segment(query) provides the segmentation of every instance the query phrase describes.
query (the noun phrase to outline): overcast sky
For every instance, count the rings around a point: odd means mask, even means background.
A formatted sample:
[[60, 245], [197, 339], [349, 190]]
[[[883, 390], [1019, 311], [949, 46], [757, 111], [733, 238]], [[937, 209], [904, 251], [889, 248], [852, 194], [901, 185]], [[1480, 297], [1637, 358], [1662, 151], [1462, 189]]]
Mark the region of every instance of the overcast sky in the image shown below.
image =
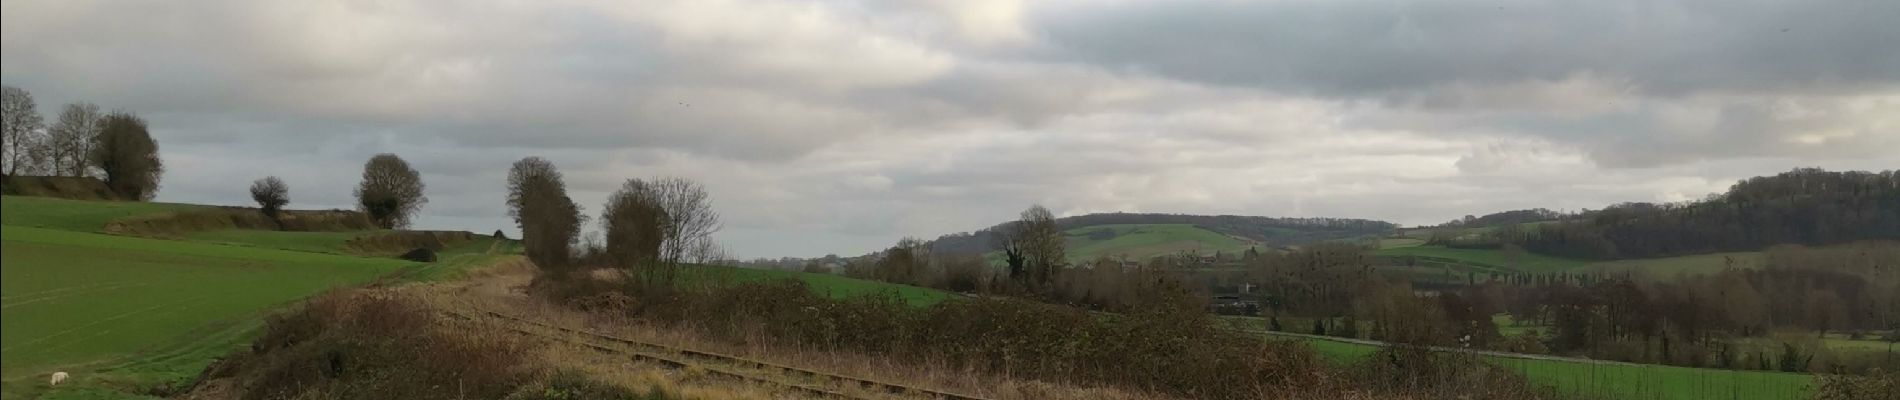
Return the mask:
[[430, 198], [417, 227], [514, 232], [502, 208], [508, 164], [530, 154], [555, 161], [590, 214], [626, 178], [680, 175], [706, 184], [725, 220], [721, 241], [738, 257], [862, 254], [908, 236], [926, 237], [986, 227], [1038, 202], [1063, 215], [1110, 211], [1373, 218], [1411, 225], [1519, 208], [1579, 209], [1626, 201], [1681, 201], [1723, 190], [1738, 179], [1804, 167], [1874, 170], [1900, 168], [1900, 0], [1832, 0], [1143, 1], [979, 0], [897, 1], [622, 1], [0, 0], [0, 81], [33, 92], [48, 119], [65, 103], [82, 100], [138, 112], [151, 122], [168, 168], [159, 201], [245, 205], [250, 180], [274, 174], [289, 182], [294, 208], [348, 208], [363, 162], [376, 153], [396, 152], [422, 171]]

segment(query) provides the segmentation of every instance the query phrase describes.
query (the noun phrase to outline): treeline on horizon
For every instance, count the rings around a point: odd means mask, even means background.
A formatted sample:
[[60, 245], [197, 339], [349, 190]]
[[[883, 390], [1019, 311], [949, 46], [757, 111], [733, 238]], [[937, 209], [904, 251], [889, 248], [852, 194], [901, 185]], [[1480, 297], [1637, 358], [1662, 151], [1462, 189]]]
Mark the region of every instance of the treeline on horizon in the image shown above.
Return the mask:
[[[1736, 184], [1727, 191], [1698, 201], [1678, 203], [1623, 203], [1572, 214], [1553, 213], [1542, 209], [1513, 211], [1457, 221], [1461, 227], [1495, 226], [1496, 230], [1476, 235], [1440, 234], [1428, 239], [1428, 244], [1460, 248], [1498, 248], [1512, 246], [1547, 255], [1597, 260], [1664, 257], [1732, 251], [1754, 251], [1781, 244], [1827, 245], [1874, 239], [1900, 239], [1900, 174], [1893, 170], [1878, 172], [1852, 171], [1833, 172], [1814, 168], [1803, 168], [1771, 176], [1749, 178]], [[1555, 220], [1530, 226], [1526, 223]]]

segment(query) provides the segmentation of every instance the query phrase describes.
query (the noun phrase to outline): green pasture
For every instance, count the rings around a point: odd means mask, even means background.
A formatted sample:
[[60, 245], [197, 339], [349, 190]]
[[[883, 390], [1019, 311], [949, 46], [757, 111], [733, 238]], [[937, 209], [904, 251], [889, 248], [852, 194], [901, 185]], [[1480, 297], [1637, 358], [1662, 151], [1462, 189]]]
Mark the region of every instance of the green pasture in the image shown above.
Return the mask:
[[[140, 238], [93, 233], [115, 219], [203, 207], [181, 204], [93, 201], [7, 196], [0, 203], [0, 298], [0, 362], [0, 398], [98, 399], [142, 398], [128, 393], [159, 385], [188, 383], [213, 359], [242, 347], [261, 326], [261, 316], [272, 308], [338, 286], [364, 282], [383, 276], [407, 280], [439, 279], [519, 253], [518, 244], [482, 236], [474, 242], [442, 250], [439, 263], [415, 263], [384, 257], [350, 256], [343, 243], [366, 232], [291, 232], [231, 230], [188, 233], [180, 240]], [[54, 371], [66, 371], [74, 377], [55, 391], [46, 386], [46, 376]]]
[[[1185, 251], [1209, 256], [1217, 251], [1230, 253], [1243, 252], [1250, 246], [1247, 242], [1189, 224], [1118, 224], [1114, 225], [1101, 225], [1072, 229], [1065, 232], [1068, 257], [1073, 261], [1087, 261], [1103, 256], [1124, 256], [1132, 260], [1144, 260], [1157, 256], [1179, 253]], [[1114, 235], [1104, 240], [1097, 237]]]
[[[1812, 388], [1813, 379], [1810, 375], [1778, 372], [1722, 370], [1639, 364], [1584, 363], [1575, 361], [1485, 357], [1487, 361], [1526, 377], [1534, 384], [1545, 385], [1562, 394], [1579, 398], [1681, 400], [1782, 400], [1807, 399]], [[1304, 340], [1324, 358], [1342, 363], [1371, 362], [1366, 358], [1378, 350], [1375, 346], [1308, 338]]]
[[4, 225], [0, 253], [0, 292], [4, 292], [4, 310], [0, 310], [0, 359], [5, 359], [0, 374], [7, 388], [0, 392], [10, 399], [40, 390], [45, 375], [57, 370], [73, 373], [76, 386], [138, 386], [190, 380], [213, 358], [237, 348], [255, 328], [260, 311], [336, 286], [365, 281], [410, 264], [402, 261], [127, 237]]

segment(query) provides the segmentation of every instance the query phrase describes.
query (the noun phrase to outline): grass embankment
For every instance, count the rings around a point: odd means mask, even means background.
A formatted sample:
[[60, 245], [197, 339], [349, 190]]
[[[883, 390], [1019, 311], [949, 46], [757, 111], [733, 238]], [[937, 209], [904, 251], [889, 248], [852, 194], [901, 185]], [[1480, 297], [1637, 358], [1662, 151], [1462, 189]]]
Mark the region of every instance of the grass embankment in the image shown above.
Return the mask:
[[[337, 251], [354, 233], [249, 231], [203, 232], [203, 236], [169, 240], [99, 234], [101, 226], [123, 218], [208, 207], [182, 204], [85, 201], [6, 196], [1, 204], [0, 295], [4, 297], [4, 319], [0, 322], [1, 398], [138, 398], [124, 391], [190, 381], [214, 358], [239, 348], [257, 332], [261, 312], [326, 289], [392, 275], [411, 280], [431, 279], [494, 261], [513, 246], [486, 238], [441, 252], [441, 263], [421, 264], [388, 258], [357, 257]], [[74, 377], [56, 390], [47, 390], [45, 377], [53, 371], [67, 371]]]

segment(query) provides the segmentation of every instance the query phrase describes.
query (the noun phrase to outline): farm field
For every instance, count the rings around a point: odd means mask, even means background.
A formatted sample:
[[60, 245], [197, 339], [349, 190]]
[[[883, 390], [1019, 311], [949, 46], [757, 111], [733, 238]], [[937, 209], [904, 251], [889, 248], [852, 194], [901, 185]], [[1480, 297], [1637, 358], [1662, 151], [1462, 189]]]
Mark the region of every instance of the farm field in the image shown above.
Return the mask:
[[229, 351], [255, 327], [259, 311], [339, 285], [365, 281], [410, 264], [401, 260], [353, 257], [103, 235], [5, 225], [0, 253], [0, 282], [4, 282], [4, 324], [0, 326], [0, 341], [7, 398], [40, 383], [44, 375], [56, 369], [75, 373], [78, 384], [121, 383], [138, 385], [189, 379], [214, 357]]
[[[1809, 375], [1776, 372], [1723, 370], [1635, 364], [1596, 364], [1557, 360], [1486, 357], [1490, 362], [1523, 375], [1533, 383], [1548, 386], [1561, 393], [1591, 398], [1681, 400], [1790, 400], [1807, 398], [1813, 382]], [[1326, 359], [1344, 363], [1362, 360], [1377, 350], [1376, 346], [1309, 338], [1304, 340]]]
[[[1574, 361], [1487, 357], [1493, 363], [1520, 373], [1535, 383], [1549, 386], [1565, 394], [1577, 394], [1616, 399], [1806, 399], [1812, 380], [1808, 375], [1773, 372], [1690, 368], [1658, 365], [1612, 363], [1598, 364], [1579, 363]], [[1377, 346], [1307, 337], [1292, 338], [1305, 342], [1324, 358], [1342, 364], [1360, 361], [1378, 350]], [[1223, 316], [1222, 320], [1240, 329], [1259, 330], [1266, 329], [1262, 318]], [[1543, 328], [1531, 326], [1510, 328], [1510, 317], [1501, 315], [1493, 318], [1504, 335], [1519, 334], [1526, 330]], [[1280, 320], [1287, 330], [1302, 332], [1313, 323], [1310, 318], [1286, 317]]]
[[1188, 224], [1119, 224], [1115, 225], [1100, 225], [1073, 229], [1063, 232], [1067, 239], [1068, 256], [1071, 261], [1085, 261], [1104, 256], [1115, 257], [1124, 256], [1132, 260], [1145, 260], [1156, 256], [1179, 253], [1184, 251], [1207, 255], [1217, 252], [1244, 252], [1250, 245], [1245, 241]]
[[[427, 280], [448, 277], [461, 270], [500, 261], [516, 250], [514, 243], [481, 236], [476, 241], [440, 252], [440, 263], [420, 264], [389, 258], [368, 258], [343, 254], [343, 242], [365, 232], [214, 231], [194, 233], [179, 241], [91, 233], [117, 218], [200, 207], [178, 204], [84, 201], [7, 196], [1, 216], [0, 297], [4, 297], [0, 330], [0, 379], [0, 398], [116, 398], [137, 397], [112, 388], [144, 388], [193, 379], [211, 360], [241, 346], [261, 326], [260, 315], [269, 309], [333, 287], [389, 276], [405, 280]], [[54, 391], [46, 391], [45, 376], [54, 370], [71, 372], [74, 378]]]

